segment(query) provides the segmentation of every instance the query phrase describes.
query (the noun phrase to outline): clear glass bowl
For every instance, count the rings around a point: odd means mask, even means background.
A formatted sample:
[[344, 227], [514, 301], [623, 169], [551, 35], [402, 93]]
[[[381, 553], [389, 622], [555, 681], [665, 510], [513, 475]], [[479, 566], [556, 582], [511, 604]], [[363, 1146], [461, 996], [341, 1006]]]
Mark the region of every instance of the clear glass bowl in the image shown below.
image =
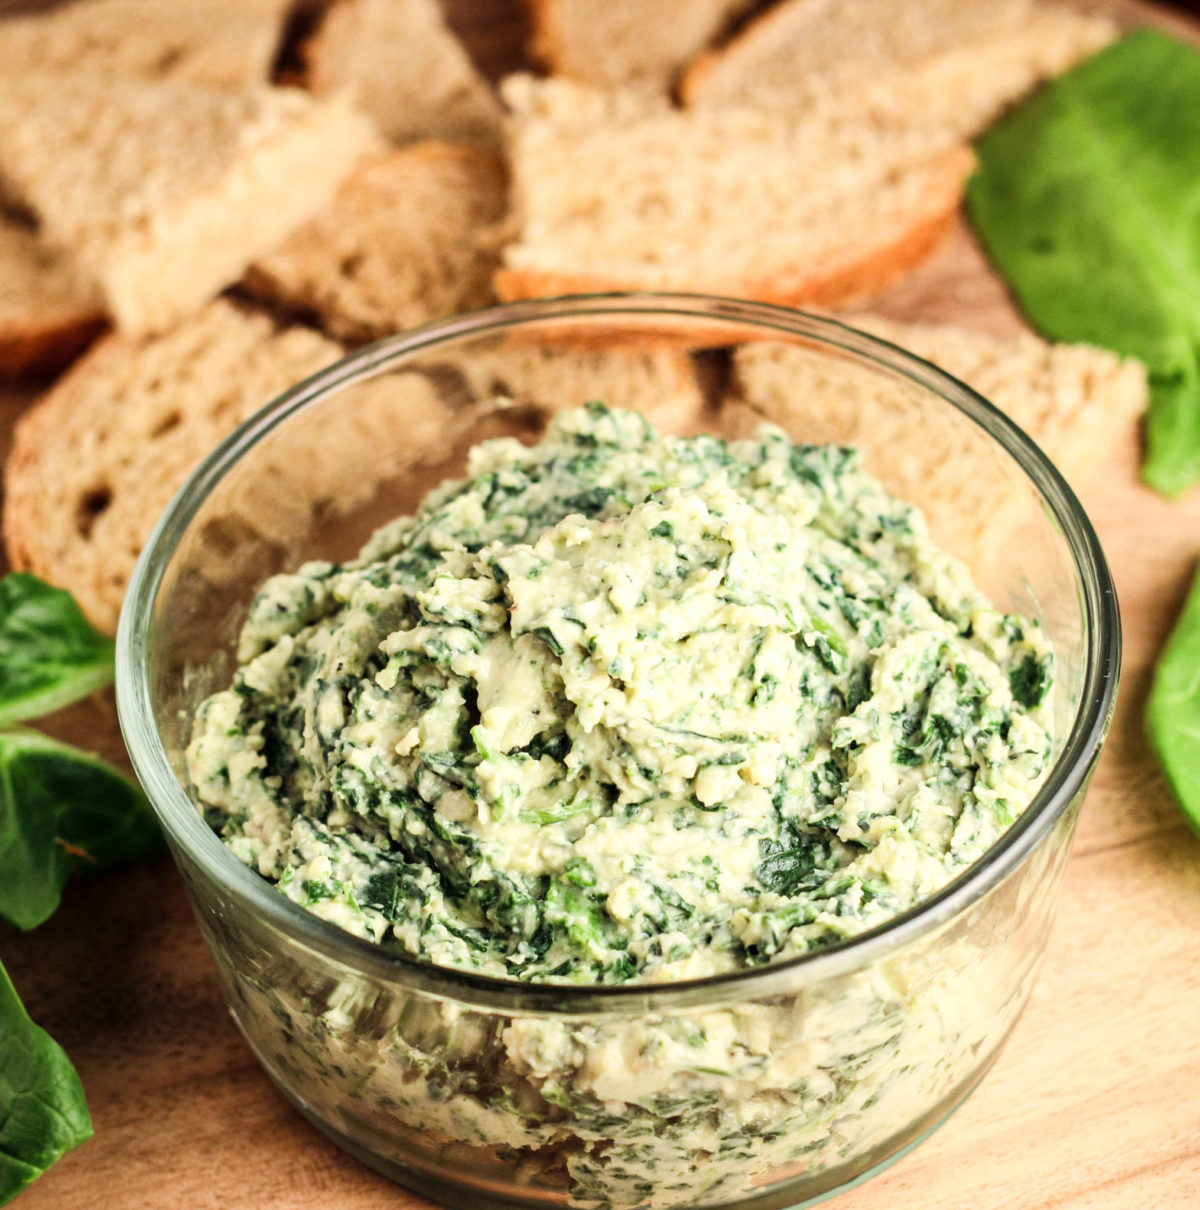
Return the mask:
[[[277, 1086], [327, 1135], [396, 1181], [453, 1207], [777, 1207], [819, 1199], [891, 1160], [948, 1116], [987, 1071], [1027, 999], [1049, 929], [1075, 820], [1111, 716], [1119, 663], [1119, 621], [1113, 586], [1093, 530], [1069, 488], [1029, 438], [971, 390], [909, 354], [837, 323], [771, 306], [689, 296], [620, 295], [515, 304], [438, 322], [365, 348], [289, 391], [222, 444], [190, 478], [157, 526], [133, 577], [118, 638], [119, 713], [133, 762], [168, 835], [234, 1018]], [[466, 448], [485, 435], [537, 435], [550, 410], [596, 398], [645, 410], [667, 429], [742, 434], [765, 412], [801, 440], [857, 440], [877, 477], [924, 508], [936, 539], [967, 562], [996, 606], [1040, 618], [1057, 648], [1057, 758], [1033, 805], [982, 860], [928, 901], [884, 926], [815, 954], [723, 977], [674, 984], [589, 988], [521, 984], [442, 969], [383, 951], [302, 910], [239, 862], [207, 827], [187, 791], [182, 761], [195, 705], [230, 678], [234, 640], [253, 590], [267, 575], [310, 558], [348, 558], [380, 522], [410, 510], [435, 481], [463, 472]]]

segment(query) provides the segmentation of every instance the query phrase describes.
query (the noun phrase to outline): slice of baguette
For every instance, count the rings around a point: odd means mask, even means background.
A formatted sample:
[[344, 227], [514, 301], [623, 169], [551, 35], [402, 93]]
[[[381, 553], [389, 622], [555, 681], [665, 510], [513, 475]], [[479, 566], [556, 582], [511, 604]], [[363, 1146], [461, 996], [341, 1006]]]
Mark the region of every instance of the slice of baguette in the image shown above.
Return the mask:
[[703, 54], [686, 73], [680, 89], [686, 104], [697, 106], [747, 104], [802, 113], [833, 104], [846, 114], [877, 121], [943, 127], [966, 139], [983, 129], [1008, 104], [1046, 77], [1053, 76], [1116, 37], [1116, 25], [1108, 18], [1031, 0], [930, 0], [916, 7], [889, 0], [856, 0], [835, 5], [825, 0], [788, 0], [752, 21], [727, 47]]
[[716, 37], [736, 17], [751, 6], [754, 0], [608, 0], [599, 4], [592, 0], [525, 0], [531, 23], [530, 51], [550, 72], [602, 87], [626, 86], [663, 93], [669, 90], [679, 69]]
[[0, 188], [35, 217], [45, 240], [69, 253], [101, 288], [107, 308], [119, 327], [133, 334], [162, 330], [238, 278], [249, 263], [324, 206], [357, 161], [377, 145], [370, 124], [343, 99], [317, 101], [300, 91], [264, 88], [238, 96], [182, 84], [125, 78], [116, 86], [105, 76], [81, 71], [68, 73], [27, 72], [7, 79], [0, 93]]
[[291, 0], [80, 0], [48, 10], [0, 19], [0, 79], [29, 70], [94, 70], [110, 76], [131, 75], [188, 82], [213, 88], [242, 91], [267, 82]]
[[326, 332], [352, 343], [366, 342], [437, 317], [483, 305], [492, 299], [491, 277], [499, 261], [498, 227], [506, 209], [506, 173], [499, 158], [474, 147], [427, 142], [394, 151], [355, 170], [326, 209], [251, 267], [243, 283], [252, 293], [290, 307], [315, 312]]
[[[1010, 510], [1013, 483], [1004, 458], [963, 457], [967, 443], [980, 440], [973, 424], [943, 408], [921, 426], [920, 458], [911, 458], [915, 410], [905, 383], [793, 345], [767, 342], [743, 346], [735, 352], [732, 397], [787, 428], [795, 439], [859, 446], [867, 466], [896, 494], [921, 506], [939, 538], [961, 554]], [[1140, 363], [1088, 345], [1052, 345], [1028, 332], [1008, 340], [951, 326], [900, 323], [857, 313], [849, 323], [926, 359], [972, 387], [1031, 436], [1070, 481], [1080, 482], [1129, 436], [1148, 398], [1146, 371]]]
[[96, 292], [66, 259], [43, 246], [33, 225], [0, 212], [0, 378], [52, 372], [66, 363], [92, 339], [104, 325], [104, 314]]
[[743, 107], [680, 112], [629, 93], [605, 92], [567, 81], [517, 76], [505, 81], [503, 92], [513, 112], [511, 158], [518, 239], [506, 247], [496, 286], [502, 299], [602, 289], [661, 289], [736, 295], [794, 304], [837, 304], [875, 292], [928, 254], [950, 222], [973, 162], [970, 150], [935, 130], [882, 128], [829, 113], [801, 123], [788, 116]]
[[493, 149], [502, 145], [502, 110], [494, 92], [473, 65], [465, 49], [445, 23], [436, 0], [335, 0], [301, 51], [307, 68], [306, 84], [317, 93], [352, 89], [358, 103], [386, 137], [397, 144], [428, 138], [469, 143]]
[[4, 526], [9, 559], [15, 569], [28, 570], [73, 592], [90, 620], [105, 632], [113, 633], [128, 577], [154, 522], [195, 464], [231, 430], [283, 390], [342, 355], [342, 348], [304, 327], [277, 331], [269, 317], [240, 310], [219, 300], [167, 334], [143, 340], [112, 335], [101, 340], [18, 423], [6, 472]]

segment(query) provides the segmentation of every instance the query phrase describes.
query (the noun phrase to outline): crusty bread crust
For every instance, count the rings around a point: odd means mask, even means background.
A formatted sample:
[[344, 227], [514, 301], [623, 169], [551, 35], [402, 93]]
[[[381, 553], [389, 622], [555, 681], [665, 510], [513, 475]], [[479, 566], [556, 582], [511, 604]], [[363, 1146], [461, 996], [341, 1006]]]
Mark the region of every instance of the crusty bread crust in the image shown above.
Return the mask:
[[564, 45], [560, 19], [561, 11], [555, 0], [520, 0], [531, 28], [527, 48], [531, 57], [548, 71], [558, 71], [564, 56]]
[[106, 318], [98, 308], [62, 308], [24, 319], [0, 320], [0, 378], [15, 379], [55, 373], [66, 365], [92, 341], [106, 325]]
[[[737, 44], [741, 38], [745, 38], [747, 30], [744, 29], [723, 46], [702, 51], [683, 72], [678, 82], [678, 95], [681, 102], [686, 106], [693, 104], [699, 92], [703, 90], [706, 78], [727, 49]], [[764, 21], [770, 16], [769, 12], [757, 18], [752, 24], [756, 25]]]
[[[826, 306], [843, 305], [872, 295], [915, 266], [935, 248], [955, 217], [966, 178], [974, 167], [974, 154], [966, 147], [954, 147], [946, 156], [922, 208], [911, 216], [912, 221], [899, 236], [871, 246], [866, 240], [848, 246], [844, 258], [815, 269], [798, 264], [789, 272], [761, 280], [724, 283], [679, 283], [678, 288], [722, 293], [785, 305]], [[644, 283], [598, 274], [499, 269], [494, 280], [497, 295], [504, 301], [579, 293], [600, 293], [641, 289]]]
[[719, 46], [706, 49], [696, 56], [680, 76], [678, 84], [678, 95], [684, 106], [693, 104], [704, 85], [705, 80], [716, 64], [723, 60], [727, 54], [736, 53], [744, 43], [756, 41], [762, 36], [768, 40], [774, 25], [786, 25], [787, 16], [784, 12], [784, 4], [769, 9], [753, 17], [735, 34]]
[[105, 317], [98, 293], [69, 257], [45, 243], [35, 225], [23, 217], [6, 210], [0, 211], [0, 378], [17, 378], [54, 372], [71, 360], [104, 327]]

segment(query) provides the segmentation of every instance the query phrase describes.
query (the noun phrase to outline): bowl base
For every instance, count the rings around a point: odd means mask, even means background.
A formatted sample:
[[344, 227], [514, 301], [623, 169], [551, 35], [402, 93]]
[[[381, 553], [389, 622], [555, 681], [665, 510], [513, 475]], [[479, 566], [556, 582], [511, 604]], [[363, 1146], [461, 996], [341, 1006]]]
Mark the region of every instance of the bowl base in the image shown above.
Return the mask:
[[[514, 1192], [448, 1179], [434, 1171], [420, 1170], [375, 1154], [315, 1113], [303, 1100], [295, 1095], [273, 1069], [271, 1062], [246, 1039], [276, 1088], [318, 1131], [356, 1159], [398, 1185], [448, 1210], [529, 1210], [533, 1207], [568, 1207], [570, 1203], [561, 1191], [529, 1188]], [[834, 1169], [825, 1174], [832, 1183], [823, 1189], [812, 1191], [812, 1181], [800, 1176], [783, 1186], [720, 1203], [707, 1204], [699, 1210], [806, 1210], [826, 1202], [872, 1179], [909, 1154], [945, 1124], [970, 1097], [991, 1068], [995, 1056], [954, 1099], [950, 1107], [914, 1124], [916, 1132], [868, 1169], [844, 1175]], [[811, 1189], [807, 1196], [802, 1187], [806, 1182]]]

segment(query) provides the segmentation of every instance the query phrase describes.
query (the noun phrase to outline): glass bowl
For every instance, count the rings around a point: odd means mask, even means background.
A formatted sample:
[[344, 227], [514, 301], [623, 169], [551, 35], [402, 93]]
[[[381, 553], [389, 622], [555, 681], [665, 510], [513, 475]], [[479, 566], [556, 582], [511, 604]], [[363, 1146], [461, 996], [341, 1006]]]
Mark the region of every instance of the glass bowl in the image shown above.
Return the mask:
[[[118, 708], [133, 762], [170, 841], [236, 1023], [278, 1088], [324, 1133], [395, 1181], [453, 1207], [776, 1208], [816, 1201], [886, 1164], [946, 1119], [989, 1068], [1027, 999], [1044, 947], [1080, 803], [1111, 717], [1119, 664], [1119, 620], [1112, 582], [1094, 532], [1071, 491], [1032, 441], [978, 395], [916, 357], [833, 321], [767, 305], [691, 296], [613, 295], [518, 303], [432, 323], [357, 352], [286, 393], [225, 441], [195, 472], [161, 519], [137, 565], [118, 632]], [[463, 471], [467, 446], [488, 435], [536, 436], [552, 410], [592, 399], [642, 409], [668, 430], [741, 435], [765, 414], [799, 439], [856, 441], [875, 476], [923, 508], [938, 543], [964, 559], [996, 606], [1040, 619], [1056, 647], [1056, 755], [1034, 803], [981, 860], [933, 897], [885, 925], [816, 953], [706, 980], [607, 987], [532, 985], [434, 967], [362, 942], [294, 904], [234, 857], [207, 826], [189, 795], [182, 759], [195, 706], [230, 680], [235, 637], [255, 588], [268, 575], [313, 558], [346, 559], [382, 521], [410, 510], [432, 484]]]

